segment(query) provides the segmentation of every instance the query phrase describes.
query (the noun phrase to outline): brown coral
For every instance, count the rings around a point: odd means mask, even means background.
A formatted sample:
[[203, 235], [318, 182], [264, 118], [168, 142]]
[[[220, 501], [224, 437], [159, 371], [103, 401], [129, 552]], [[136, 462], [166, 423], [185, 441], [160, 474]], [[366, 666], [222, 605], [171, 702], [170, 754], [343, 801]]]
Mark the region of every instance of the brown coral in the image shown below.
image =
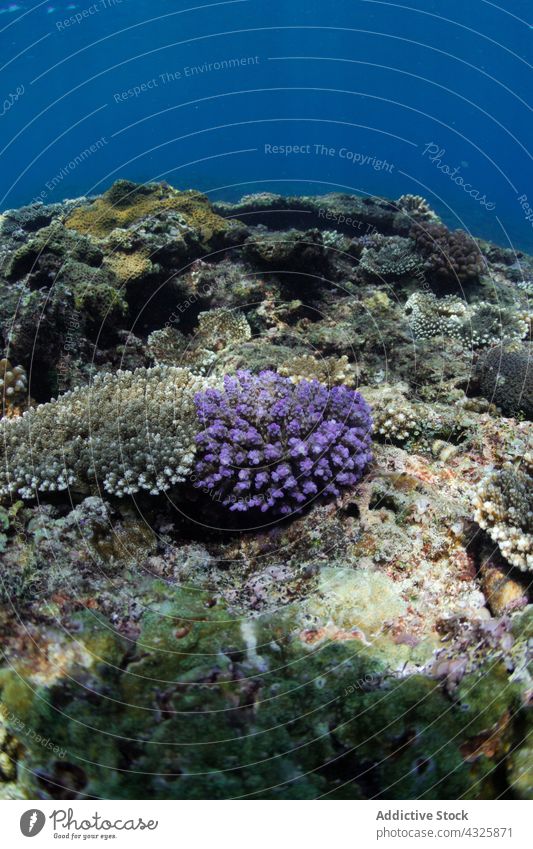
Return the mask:
[[462, 230], [451, 231], [442, 224], [429, 222], [423, 225], [417, 224], [412, 229], [410, 235], [415, 242], [417, 252], [424, 260], [426, 270], [431, 273], [435, 280], [450, 283], [461, 283], [478, 278], [484, 268], [482, 255], [474, 239]]

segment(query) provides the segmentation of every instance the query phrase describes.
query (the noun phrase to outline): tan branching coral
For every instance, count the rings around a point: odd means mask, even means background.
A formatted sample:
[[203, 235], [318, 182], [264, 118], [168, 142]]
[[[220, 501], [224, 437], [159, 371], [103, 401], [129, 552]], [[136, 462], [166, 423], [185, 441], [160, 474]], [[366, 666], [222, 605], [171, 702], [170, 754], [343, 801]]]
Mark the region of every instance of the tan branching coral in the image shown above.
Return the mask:
[[184, 480], [193, 463], [195, 428], [194, 395], [207, 384], [187, 369], [157, 367], [97, 376], [90, 386], [74, 390], [49, 403], [34, 408], [15, 419], [5, 419], [0, 422], [0, 497], [18, 496], [29, 500], [41, 492], [64, 490], [72, 486], [96, 484], [112, 495], [123, 496], [141, 491], [157, 494]]
[[200, 313], [198, 320], [197, 341], [203, 347], [215, 351], [224, 349], [248, 341], [251, 337], [251, 329], [244, 315], [237, 311], [225, 308], [220, 308]]
[[4, 358], [0, 362], [0, 394], [2, 401], [2, 409], [7, 412], [12, 408], [24, 401], [25, 396], [27, 396], [28, 388], [26, 371], [23, 366], [17, 366], [13, 367], [10, 361]]
[[329, 386], [343, 384], [351, 387], [355, 385], [357, 376], [355, 366], [350, 363], [346, 355], [339, 357], [317, 357], [307, 354], [292, 357], [284, 362], [278, 370], [279, 374], [289, 377], [295, 384], [305, 379], [310, 380], [316, 379]]
[[421, 424], [420, 417], [416, 410], [405, 398], [398, 395], [397, 399], [391, 398], [380, 407], [373, 410], [374, 418], [374, 432], [377, 439], [403, 444], [421, 433]]
[[401, 196], [396, 202], [398, 208], [407, 213], [412, 217], [420, 220], [431, 221], [439, 221], [438, 216], [430, 206], [427, 200], [419, 195], [406, 194]]
[[424, 429], [424, 423], [421, 412], [406, 396], [408, 385], [401, 383], [393, 385], [384, 384], [372, 387], [365, 387], [361, 390], [371, 406], [374, 425], [374, 438], [380, 442], [391, 442], [395, 444], [402, 445], [419, 437]]
[[503, 556], [512, 565], [523, 571], [533, 571], [533, 477], [525, 472], [509, 466], [490, 474], [481, 481], [474, 496], [475, 519], [498, 545]]
[[193, 336], [187, 337], [171, 324], [150, 334], [147, 345], [149, 354], [156, 363], [169, 365], [184, 366], [199, 374], [203, 374], [215, 364], [219, 353], [243, 344], [251, 339], [251, 329], [244, 315], [237, 311], [225, 308], [221, 308], [201, 313], [198, 318], [198, 328]]

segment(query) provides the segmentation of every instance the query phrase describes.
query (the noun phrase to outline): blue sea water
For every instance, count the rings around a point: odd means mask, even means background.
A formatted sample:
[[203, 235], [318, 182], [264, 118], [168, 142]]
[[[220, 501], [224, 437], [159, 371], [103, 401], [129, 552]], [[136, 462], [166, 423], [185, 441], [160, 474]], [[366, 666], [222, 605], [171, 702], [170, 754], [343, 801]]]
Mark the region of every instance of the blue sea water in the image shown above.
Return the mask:
[[37, 200], [47, 203], [103, 191], [119, 176], [139, 181], [165, 180], [181, 188], [197, 187], [215, 198], [234, 199], [260, 190], [304, 195], [336, 191], [397, 197], [406, 193], [423, 194], [450, 225], [533, 253], [533, 193], [530, 143], [533, 127], [530, 99], [533, 20], [530, 0], [405, 0], [404, 4], [382, 0], [227, 0], [82, 0], [76, 3], [24, 1], [0, 4], [0, 210]]

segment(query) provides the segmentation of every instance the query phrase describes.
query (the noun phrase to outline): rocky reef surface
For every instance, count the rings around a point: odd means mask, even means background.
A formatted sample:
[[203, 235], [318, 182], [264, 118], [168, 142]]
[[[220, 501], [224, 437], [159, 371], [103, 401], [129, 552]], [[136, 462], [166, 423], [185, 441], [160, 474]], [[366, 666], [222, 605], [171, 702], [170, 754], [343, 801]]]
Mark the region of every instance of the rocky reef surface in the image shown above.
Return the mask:
[[533, 258], [448, 229], [421, 197], [406, 196], [394, 201], [334, 194], [319, 197], [247, 196], [237, 203], [212, 203], [198, 192], [118, 181], [102, 196], [6, 211], [0, 217], [0, 318], [2, 413], [0, 436], [0, 798], [285, 798], [388, 799], [533, 798], [530, 646], [533, 628], [530, 588], [533, 566], [533, 379], [531, 333]]

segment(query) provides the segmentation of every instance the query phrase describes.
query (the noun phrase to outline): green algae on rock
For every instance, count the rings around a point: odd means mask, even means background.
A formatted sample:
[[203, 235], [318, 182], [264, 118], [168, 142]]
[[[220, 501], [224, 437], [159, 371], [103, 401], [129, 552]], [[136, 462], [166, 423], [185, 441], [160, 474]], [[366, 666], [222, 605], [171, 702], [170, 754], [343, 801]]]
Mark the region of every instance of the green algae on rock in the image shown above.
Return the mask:
[[290, 612], [244, 623], [232, 618], [221, 605], [209, 606], [207, 595], [178, 590], [169, 597], [168, 588], [152, 586], [153, 605], [142, 626], [135, 651], [111, 633], [101, 618], [88, 611], [73, 618], [74, 636], [65, 646], [62, 637], [61, 673], [54, 664], [54, 633], [46, 635], [46, 660], [0, 674], [2, 709], [6, 717], [16, 715], [40, 737], [49, 739], [66, 754], [62, 759], [20, 731], [21, 758], [17, 761], [18, 786], [28, 799], [35, 793], [56, 799], [64, 791], [77, 797], [124, 798], [235, 798], [313, 798], [322, 793], [334, 798], [473, 797], [490, 790], [499, 758], [514, 741], [509, 719], [516, 707], [517, 687], [507, 684], [504, 671], [490, 667], [462, 680], [457, 700], [451, 700], [432, 679], [419, 675], [387, 680], [386, 664], [355, 637], [316, 646], [295, 630]]

